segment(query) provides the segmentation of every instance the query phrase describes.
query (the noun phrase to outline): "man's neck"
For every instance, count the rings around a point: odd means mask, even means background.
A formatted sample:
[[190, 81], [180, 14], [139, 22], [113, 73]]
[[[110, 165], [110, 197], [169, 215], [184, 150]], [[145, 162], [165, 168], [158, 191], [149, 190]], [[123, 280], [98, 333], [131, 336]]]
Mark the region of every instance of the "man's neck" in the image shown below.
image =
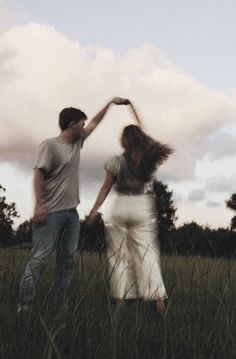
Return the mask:
[[74, 141], [72, 134], [68, 131], [64, 130], [66, 131], [61, 131], [61, 132], [58, 137], [58, 140], [59, 138], [62, 142], [71, 143]]

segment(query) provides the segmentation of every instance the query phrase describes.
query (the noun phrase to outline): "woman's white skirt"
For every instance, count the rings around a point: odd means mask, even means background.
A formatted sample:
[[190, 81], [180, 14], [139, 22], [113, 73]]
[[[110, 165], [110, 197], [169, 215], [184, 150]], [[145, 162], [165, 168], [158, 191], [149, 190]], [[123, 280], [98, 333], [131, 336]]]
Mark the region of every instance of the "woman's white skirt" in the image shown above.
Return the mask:
[[155, 300], [167, 298], [167, 296], [162, 277], [160, 263], [160, 254], [157, 242], [157, 213], [154, 207], [154, 200], [153, 196], [149, 194], [139, 195], [124, 195], [118, 194], [114, 204], [109, 224], [106, 228], [106, 234], [107, 254], [109, 263], [110, 283], [111, 297], [118, 299], [126, 299], [143, 298], [146, 300]]

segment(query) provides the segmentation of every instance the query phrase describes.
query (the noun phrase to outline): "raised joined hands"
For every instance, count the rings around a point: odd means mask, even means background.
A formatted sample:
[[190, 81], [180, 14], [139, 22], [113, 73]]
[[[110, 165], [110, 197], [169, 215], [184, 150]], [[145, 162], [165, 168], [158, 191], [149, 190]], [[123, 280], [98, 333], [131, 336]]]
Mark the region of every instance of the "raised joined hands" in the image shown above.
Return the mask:
[[130, 101], [129, 100], [125, 98], [116, 97], [114, 98], [113, 98], [111, 102], [117, 105], [126, 105], [130, 104]]

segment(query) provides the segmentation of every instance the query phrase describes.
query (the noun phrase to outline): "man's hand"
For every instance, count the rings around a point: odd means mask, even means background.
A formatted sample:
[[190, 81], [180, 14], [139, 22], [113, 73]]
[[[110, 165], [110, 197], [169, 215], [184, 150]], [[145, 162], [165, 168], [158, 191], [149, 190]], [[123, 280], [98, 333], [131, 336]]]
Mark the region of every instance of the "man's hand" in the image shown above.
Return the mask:
[[97, 211], [91, 211], [89, 215], [87, 217], [86, 215], [85, 222], [86, 224], [91, 225], [95, 224], [99, 219], [101, 217], [99, 216]]
[[33, 222], [38, 223], [43, 222], [45, 220], [47, 213], [45, 209], [42, 205], [43, 204], [38, 203], [35, 205], [34, 214], [34, 215], [32, 219]]
[[114, 97], [116, 98], [113, 98], [111, 102], [117, 105], [126, 105], [130, 104], [130, 101], [127, 99], [118, 97]]

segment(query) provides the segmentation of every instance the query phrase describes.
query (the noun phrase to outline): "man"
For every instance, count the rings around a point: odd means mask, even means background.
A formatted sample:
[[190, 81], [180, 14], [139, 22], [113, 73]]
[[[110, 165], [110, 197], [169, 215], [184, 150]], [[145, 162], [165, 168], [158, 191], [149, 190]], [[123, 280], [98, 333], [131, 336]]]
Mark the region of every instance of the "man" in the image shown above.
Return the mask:
[[34, 189], [36, 202], [34, 211], [33, 222], [33, 245], [32, 254], [27, 265], [20, 284], [19, 297], [19, 302], [17, 308], [18, 312], [24, 312], [28, 310], [34, 298], [37, 284], [41, 277], [50, 256], [56, 247], [55, 288], [55, 293], [58, 304], [66, 305], [67, 301], [67, 291], [70, 283], [75, 261], [75, 255], [78, 243], [79, 231], [79, 218], [76, 208], [79, 203], [79, 187], [78, 183], [80, 151], [83, 145], [84, 140], [88, 137], [101, 121], [109, 108], [113, 104], [119, 105], [128, 104], [128, 100], [117, 97], [111, 100], [90, 122], [84, 129], [86, 117], [85, 113], [80, 110], [73, 108], [66, 108], [62, 110], [59, 116], [59, 124], [61, 131], [58, 137], [48, 139], [41, 143], [34, 169]]

